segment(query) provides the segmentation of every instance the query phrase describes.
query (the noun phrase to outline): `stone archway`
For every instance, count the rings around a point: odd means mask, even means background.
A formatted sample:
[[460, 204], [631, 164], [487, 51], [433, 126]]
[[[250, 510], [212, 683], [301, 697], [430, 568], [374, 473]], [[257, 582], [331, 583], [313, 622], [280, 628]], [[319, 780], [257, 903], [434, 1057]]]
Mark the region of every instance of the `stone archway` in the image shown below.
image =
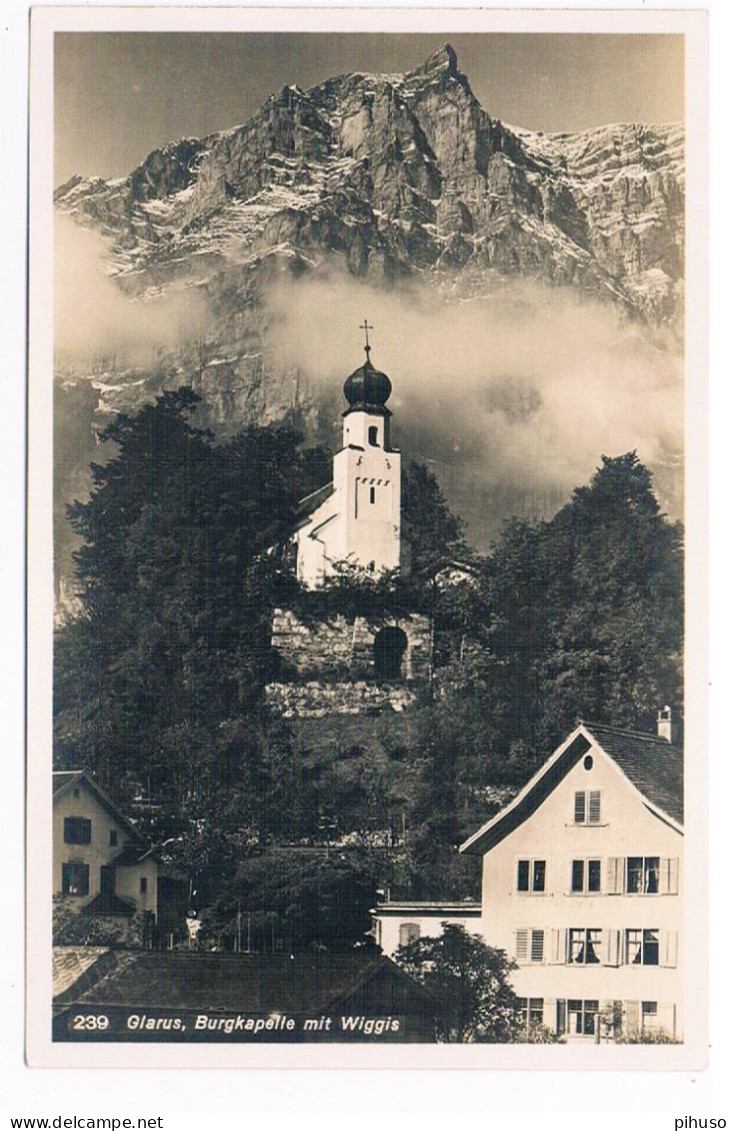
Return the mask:
[[397, 626], [389, 626], [379, 630], [374, 639], [373, 646], [374, 667], [377, 678], [383, 680], [399, 680], [402, 676], [403, 661], [408, 645], [408, 639], [406, 633]]

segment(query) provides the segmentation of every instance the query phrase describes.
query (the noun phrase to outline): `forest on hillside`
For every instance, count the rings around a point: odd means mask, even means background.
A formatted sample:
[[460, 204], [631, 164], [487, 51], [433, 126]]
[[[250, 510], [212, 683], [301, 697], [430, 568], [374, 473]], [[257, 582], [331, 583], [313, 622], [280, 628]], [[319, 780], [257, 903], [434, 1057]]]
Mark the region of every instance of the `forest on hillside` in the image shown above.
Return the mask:
[[[317, 597], [300, 592], [284, 563], [290, 526], [297, 501], [331, 478], [331, 454], [305, 445], [288, 426], [251, 427], [221, 442], [193, 423], [198, 398], [186, 388], [113, 420], [101, 437], [110, 459], [92, 466], [92, 493], [69, 508], [68, 519], [80, 542], [74, 561], [80, 609], [56, 633], [54, 692], [55, 769], [87, 768], [138, 822], [167, 858], [190, 876], [209, 937], [220, 944], [232, 934], [237, 911], [248, 911], [255, 936], [284, 938], [291, 946], [349, 946], [362, 937], [377, 887], [414, 899], [477, 896], [477, 863], [458, 856], [456, 846], [518, 788], [581, 718], [653, 732], [660, 705], [682, 711], [683, 531], [660, 511], [649, 472], [634, 452], [606, 457], [549, 522], [510, 521], [486, 554], [472, 553], [431, 472], [414, 463], [404, 470], [401, 534], [409, 543], [409, 571], [371, 581], [345, 569]], [[269, 631], [273, 608], [288, 605], [328, 619], [338, 609], [420, 610], [432, 619], [434, 643], [433, 677], [409, 712], [286, 723], [264, 711], [262, 691], [275, 672]], [[465, 561], [465, 581], [441, 584], [444, 566]]]

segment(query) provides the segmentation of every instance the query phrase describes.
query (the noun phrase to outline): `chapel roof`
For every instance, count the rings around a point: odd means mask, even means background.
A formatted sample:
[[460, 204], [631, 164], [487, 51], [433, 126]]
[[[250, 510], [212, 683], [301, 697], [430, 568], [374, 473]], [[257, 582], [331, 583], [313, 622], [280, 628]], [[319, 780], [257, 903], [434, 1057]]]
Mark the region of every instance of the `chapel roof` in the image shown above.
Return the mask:
[[370, 359], [371, 346], [365, 345], [366, 362], [347, 377], [343, 387], [344, 394], [350, 406], [347, 412], [362, 409], [366, 409], [388, 413], [385, 404], [391, 395], [392, 387], [390, 380], [387, 375], [374, 367]]

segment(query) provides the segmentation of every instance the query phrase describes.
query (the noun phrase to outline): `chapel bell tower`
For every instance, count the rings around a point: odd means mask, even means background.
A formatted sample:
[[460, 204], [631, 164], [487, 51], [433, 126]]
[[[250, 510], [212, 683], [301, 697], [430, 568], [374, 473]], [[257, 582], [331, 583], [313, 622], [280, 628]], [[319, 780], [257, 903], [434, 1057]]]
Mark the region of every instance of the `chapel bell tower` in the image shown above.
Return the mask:
[[372, 365], [367, 319], [362, 326], [366, 336], [365, 362], [346, 379], [343, 391], [349, 406], [343, 411], [343, 443], [333, 460], [333, 481], [330, 495], [315, 493], [315, 508], [305, 515], [297, 536], [297, 575], [309, 586], [319, 585], [332, 568], [332, 563], [346, 560], [373, 572], [397, 569], [400, 563], [401, 519], [401, 477], [400, 454], [390, 444], [390, 410], [385, 406], [393, 390], [389, 378]]

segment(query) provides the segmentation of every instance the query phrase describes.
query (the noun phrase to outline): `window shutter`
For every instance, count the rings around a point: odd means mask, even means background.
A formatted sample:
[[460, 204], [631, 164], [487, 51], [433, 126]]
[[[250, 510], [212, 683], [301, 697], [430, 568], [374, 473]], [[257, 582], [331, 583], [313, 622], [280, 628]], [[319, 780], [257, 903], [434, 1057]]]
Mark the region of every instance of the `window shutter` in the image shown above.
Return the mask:
[[666, 1034], [671, 1037], [677, 1037], [676, 1024], [676, 1015], [674, 1002], [666, 1001], [661, 1001], [657, 1003], [657, 1029], [664, 1029]]
[[555, 928], [550, 930], [549, 935], [549, 950], [548, 963], [553, 964], [564, 964], [566, 960], [566, 933], [564, 929], [559, 929]]
[[520, 963], [528, 963], [528, 929], [517, 929], [515, 932], [515, 954], [516, 960]]
[[590, 823], [599, 823], [601, 815], [601, 795], [600, 791], [591, 791], [589, 795], [589, 812], [588, 819]]
[[557, 999], [556, 1012], [556, 1030], [557, 1034], [564, 1034], [567, 1029], [567, 1002], [563, 999]]
[[610, 966], [616, 966], [620, 965], [620, 932], [615, 929], [609, 929], [605, 931], [604, 944], [604, 964]]
[[584, 791], [576, 791], [574, 798], [574, 823], [584, 823], [586, 814], [585, 812], [586, 806], [586, 795]]
[[661, 889], [664, 894], [678, 894], [679, 865], [679, 858], [665, 858], [662, 862], [662, 880]]
[[677, 966], [677, 931], [660, 931], [659, 965], [673, 968]]
[[624, 859], [619, 857], [610, 857], [608, 861], [607, 890], [608, 894], [623, 894]]
[[676, 1016], [674, 1003], [662, 1003], [658, 1003], [657, 1020], [657, 1028], [661, 1028], [670, 1036], [676, 1036], [675, 1025]]
[[640, 1028], [640, 1005], [638, 1001], [626, 1001], [625, 1006], [625, 1030], [628, 1035], [636, 1034]]
[[540, 929], [535, 929], [531, 931], [531, 942], [530, 957], [532, 962], [542, 963], [544, 960], [544, 930]]

